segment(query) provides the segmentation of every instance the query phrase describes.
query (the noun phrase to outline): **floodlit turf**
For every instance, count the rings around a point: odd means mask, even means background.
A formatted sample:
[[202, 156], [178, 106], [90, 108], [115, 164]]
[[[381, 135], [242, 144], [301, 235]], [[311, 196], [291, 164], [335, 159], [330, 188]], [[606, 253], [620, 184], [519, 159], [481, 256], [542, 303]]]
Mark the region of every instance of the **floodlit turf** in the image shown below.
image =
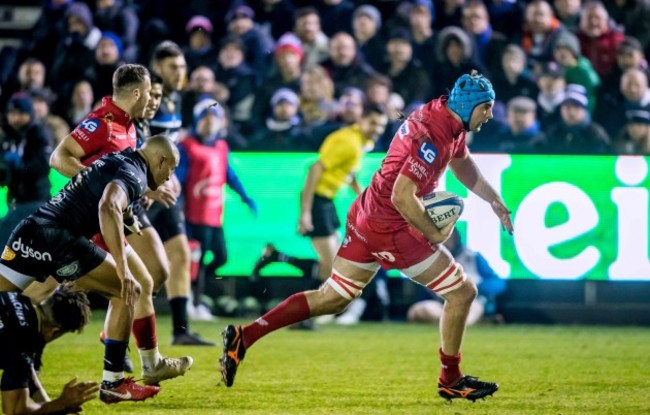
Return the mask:
[[[650, 414], [650, 408], [650, 352], [650, 331], [646, 328], [631, 328], [528, 326], [483, 326], [469, 328], [464, 347], [464, 361], [462, 367], [465, 372], [500, 384], [500, 389], [492, 398], [474, 403], [463, 401], [447, 404], [436, 394], [438, 333], [435, 327], [394, 323], [384, 324], [365, 324], [354, 327], [327, 326], [315, 332], [282, 330], [258, 342], [247, 354], [232, 389], [221, 385], [217, 367], [221, 348], [169, 347], [169, 317], [161, 317], [157, 323], [162, 353], [169, 356], [193, 355], [195, 363], [191, 371], [182, 378], [164, 382], [159, 396], [142, 403], [122, 403], [108, 406], [96, 400], [84, 405], [84, 414], [386, 414]], [[91, 325], [82, 335], [67, 335], [46, 348], [42, 379], [51, 396], [57, 396], [63, 383], [76, 375], [83, 380], [101, 378], [103, 348], [96, 338], [101, 326], [101, 315], [97, 312]], [[227, 322], [223, 320], [217, 323], [194, 323], [193, 328], [209, 340], [220, 341], [219, 332]]]

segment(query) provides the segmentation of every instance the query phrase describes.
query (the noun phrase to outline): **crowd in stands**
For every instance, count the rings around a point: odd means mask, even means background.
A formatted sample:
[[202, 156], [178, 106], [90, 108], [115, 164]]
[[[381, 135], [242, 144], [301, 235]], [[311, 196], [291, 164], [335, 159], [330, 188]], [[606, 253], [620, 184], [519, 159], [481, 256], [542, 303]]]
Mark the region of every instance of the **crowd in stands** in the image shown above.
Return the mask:
[[42, 15], [19, 47], [5, 47], [0, 53], [0, 106], [3, 134], [10, 134], [17, 122], [7, 122], [12, 111], [29, 115], [27, 126], [39, 122], [56, 143], [110, 92], [112, 73], [121, 63], [134, 62], [149, 65], [154, 48], [163, 40], [171, 40], [182, 46], [189, 68], [182, 101], [184, 128], [193, 129], [193, 105], [207, 96], [221, 103], [228, 121], [220, 132], [234, 151], [315, 151], [330, 132], [358, 120], [366, 103], [384, 106], [395, 120], [374, 149], [385, 152], [397, 127], [397, 114], [408, 113], [427, 101], [448, 92], [457, 76], [476, 68], [492, 80], [496, 93], [493, 121], [471, 137], [470, 149], [475, 152], [566, 154], [650, 154], [650, 93], [647, 58], [650, 48], [650, 0], [610, 0], [602, 1], [424, 0], [395, 1], [379, 0], [223, 0], [217, 1], [131, 0], [44, 0]]

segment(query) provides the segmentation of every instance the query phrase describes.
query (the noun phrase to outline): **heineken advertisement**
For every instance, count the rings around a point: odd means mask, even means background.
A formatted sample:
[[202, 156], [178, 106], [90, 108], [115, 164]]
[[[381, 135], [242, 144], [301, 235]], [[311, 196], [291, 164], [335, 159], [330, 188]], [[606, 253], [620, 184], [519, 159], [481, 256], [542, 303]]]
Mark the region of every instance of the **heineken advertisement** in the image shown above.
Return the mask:
[[[498, 190], [513, 213], [515, 232], [512, 236], [502, 230], [499, 221], [488, 204], [469, 192], [448, 171], [438, 189], [453, 191], [465, 199], [465, 210], [457, 226], [471, 249], [481, 252], [500, 276], [509, 278], [623, 280], [650, 280], [650, 272], [648, 220], [649, 158], [634, 157], [474, 155], [476, 160], [487, 180]], [[249, 194], [259, 205], [259, 216], [255, 218], [234, 192], [227, 191], [224, 227], [229, 252], [227, 264], [218, 272], [225, 276], [248, 276], [266, 242], [274, 243], [279, 250], [295, 256], [316, 257], [308, 239], [297, 234], [299, 196], [309, 164], [317, 158], [315, 154], [233, 153], [229, 159]], [[382, 161], [383, 154], [370, 154], [365, 157], [359, 180], [365, 186]], [[344, 188], [335, 199], [342, 223], [348, 208], [356, 195], [348, 188]], [[288, 265], [274, 264], [263, 270], [263, 275], [299, 276], [298, 272]], [[65, 182], [59, 175], [52, 175], [57, 190]]]

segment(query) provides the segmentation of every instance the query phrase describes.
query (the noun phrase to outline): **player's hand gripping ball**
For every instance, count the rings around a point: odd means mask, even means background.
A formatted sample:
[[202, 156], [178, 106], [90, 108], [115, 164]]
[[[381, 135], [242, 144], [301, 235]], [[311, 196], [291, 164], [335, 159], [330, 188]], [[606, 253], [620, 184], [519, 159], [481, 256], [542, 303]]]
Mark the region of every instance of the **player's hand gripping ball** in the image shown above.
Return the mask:
[[449, 224], [456, 221], [463, 212], [464, 204], [462, 199], [454, 193], [445, 191], [437, 191], [423, 197], [422, 201], [428, 214], [436, 226], [440, 229]]

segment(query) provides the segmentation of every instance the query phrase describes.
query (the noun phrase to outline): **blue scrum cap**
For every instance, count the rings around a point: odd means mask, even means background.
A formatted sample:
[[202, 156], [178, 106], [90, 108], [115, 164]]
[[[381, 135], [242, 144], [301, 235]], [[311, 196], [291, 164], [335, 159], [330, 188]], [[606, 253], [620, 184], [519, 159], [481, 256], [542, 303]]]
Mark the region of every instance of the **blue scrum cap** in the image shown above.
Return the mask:
[[476, 70], [472, 70], [471, 74], [465, 74], [459, 77], [449, 95], [448, 104], [450, 109], [460, 116], [466, 129], [469, 129], [469, 122], [473, 111], [476, 106], [483, 103], [495, 100], [495, 93], [492, 85], [490, 81]]

